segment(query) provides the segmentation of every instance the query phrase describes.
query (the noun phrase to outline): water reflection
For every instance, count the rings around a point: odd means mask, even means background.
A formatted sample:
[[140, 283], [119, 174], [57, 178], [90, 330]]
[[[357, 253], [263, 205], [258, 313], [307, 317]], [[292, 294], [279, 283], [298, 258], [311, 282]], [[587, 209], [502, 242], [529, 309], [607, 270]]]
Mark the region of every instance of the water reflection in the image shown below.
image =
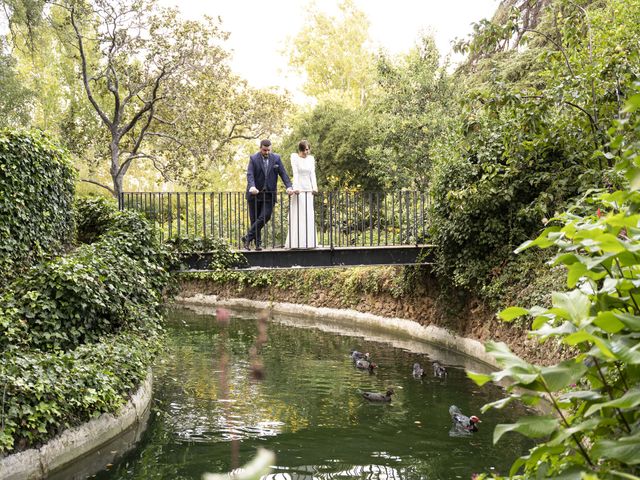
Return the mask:
[[[169, 324], [169, 345], [153, 370], [156, 377], [152, 420], [141, 446], [97, 479], [199, 479], [202, 472], [226, 472], [250, 460], [259, 446], [276, 452], [277, 463], [270, 478], [339, 478], [447, 479], [470, 478], [473, 473], [490, 470], [506, 473], [513, 460], [527, 449], [528, 444], [516, 435], [496, 447], [491, 443], [494, 424], [509, 422], [522, 413], [512, 407], [483, 414], [480, 431], [465, 437], [450, 437], [451, 421], [448, 409], [453, 403], [469, 414], [477, 414], [484, 403], [497, 399], [502, 392], [494, 386], [477, 387], [467, 378], [461, 365], [469, 365], [470, 359], [424, 344], [373, 333], [366, 338], [351, 331], [344, 335], [334, 326], [317, 327], [318, 320], [311, 320], [302, 328], [290, 326], [290, 319], [269, 323], [265, 341], [254, 316], [250, 319], [234, 318], [227, 326], [217, 323], [215, 316], [176, 311]], [[348, 353], [353, 349], [368, 352], [379, 367], [373, 375], [356, 369]], [[447, 367], [448, 375], [440, 379], [429, 374], [417, 379], [412, 374], [413, 364], [429, 365], [436, 359]], [[362, 399], [361, 391], [382, 392], [393, 386], [395, 394], [390, 404], [371, 404]], [[256, 361], [263, 367], [263, 380], [255, 378]]]
[[313, 480], [320, 479], [325, 480], [340, 478], [356, 478], [366, 480], [399, 480], [407, 477], [393, 467], [382, 465], [370, 464], [372, 465], [345, 465], [343, 470], [331, 472], [324, 472], [316, 466], [310, 466], [298, 467], [289, 471], [279, 472], [261, 477], [264, 480]]

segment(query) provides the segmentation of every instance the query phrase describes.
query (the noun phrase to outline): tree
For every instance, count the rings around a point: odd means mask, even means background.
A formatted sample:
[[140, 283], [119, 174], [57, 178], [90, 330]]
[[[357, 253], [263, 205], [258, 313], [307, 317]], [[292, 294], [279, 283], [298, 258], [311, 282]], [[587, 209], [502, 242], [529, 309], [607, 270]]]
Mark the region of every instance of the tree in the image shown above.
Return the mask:
[[432, 37], [423, 37], [415, 48], [398, 60], [382, 55], [378, 61], [378, 93], [371, 101], [371, 115], [375, 117], [374, 137], [368, 150], [374, 172], [388, 188], [409, 188], [419, 190], [429, 188], [434, 153], [452, 137], [456, 118], [450, 113], [455, 110], [456, 98], [451, 80], [445, 69], [440, 66], [439, 53]]
[[[10, 54], [0, 54], [0, 127], [8, 126], [13, 127], [26, 125], [29, 118], [29, 109], [32, 96], [32, 92], [21, 84], [15, 68], [16, 61]], [[2, 42], [0, 42], [0, 52], [2, 51]]]
[[317, 164], [317, 174], [319, 186], [326, 189], [347, 189], [374, 191], [380, 190], [381, 185], [378, 179], [373, 173], [367, 150], [371, 145], [373, 126], [373, 120], [365, 109], [350, 109], [342, 104], [326, 101], [296, 119], [293, 131], [285, 138], [282, 151], [296, 152], [298, 143], [303, 138], [310, 141]]
[[624, 174], [623, 188], [615, 191], [600, 190], [553, 218], [551, 224], [534, 240], [525, 242], [517, 251], [532, 247], [553, 248], [558, 252], [551, 264], [565, 266], [569, 291], [552, 293], [552, 308], [533, 307], [529, 308], [511, 307], [499, 313], [502, 319], [509, 322], [526, 315], [533, 317], [531, 334], [543, 341], [551, 340], [568, 347], [571, 357], [558, 364], [546, 367], [530, 364], [514, 355], [503, 343], [488, 342], [485, 346], [503, 370], [488, 375], [467, 372], [479, 384], [508, 379], [507, 397], [486, 405], [482, 409], [501, 408], [515, 400], [530, 406], [548, 402], [556, 416], [523, 416], [516, 423], [496, 425], [493, 442], [498, 442], [505, 433], [516, 432], [540, 440], [527, 454], [514, 462], [508, 477], [513, 478], [520, 469], [524, 469], [522, 478], [637, 478], [640, 473], [640, 359], [638, 339], [640, 328], [640, 298], [636, 285], [640, 276], [639, 236], [638, 231], [640, 200], [638, 193], [640, 166], [638, 152], [640, 148], [640, 94], [636, 93], [629, 101], [609, 146], [615, 153], [617, 174]]
[[291, 40], [290, 51], [290, 65], [307, 75], [303, 92], [320, 100], [325, 99], [344, 103], [352, 107], [364, 104], [373, 83], [375, 62], [373, 55], [367, 48], [369, 23], [365, 14], [357, 9], [352, 0], [344, 0], [339, 5], [341, 18], [330, 16], [319, 11], [312, 5], [308, 7], [310, 22]]
[[[463, 89], [459, 111], [461, 123], [458, 147], [438, 157], [432, 181], [433, 207], [433, 240], [439, 245], [438, 270], [459, 285], [482, 287], [487, 285], [509, 259], [511, 250], [538, 230], [544, 218], [548, 218], [578, 195], [595, 187], [610, 187], [618, 180], [610, 171], [612, 155], [606, 144], [606, 128], [621, 112], [621, 99], [627, 94], [639, 61], [634, 48], [640, 38], [639, 22], [640, 4], [639, 0], [577, 3], [572, 0], [555, 0], [546, 5], [540, 13], [535, 29], [522, 27], [518, 22], [510, 24], [506, 32], [488, 25], [478, 33], [488, 51], [485, 57], [478, 57], [472, 67], [458, 71], [454, 79]], [[521, 48], [496, 52], [492, 50], [498, 38], [509, 38], [524, 28]]]
[[[133, 164], [151, 164], [168, 180], [177, 180], [193, 185], [199, 178], [198, 173], [213, 163], [226, 161], [232, 155], [234, 142], [266, 136], [280, 128], [279, 122], [290, 105], [288, 99], [274, 93], [255, 91], [231, 72], [226, 62], [227, 54], [222, 45], [227, 37], [218, 21], [206, 17], [203, 21], [182, 20], [175, 9], [160, 8], [156, 0], [93, 0], [86, 2], [66, 0], [45, 7], [42, 11], [48, 21], [43, 29], [49, 34], [54, 31], [57, 42], [52, 42], [41, 51], [44, 55], [53, 53], [46, 47], [60, 46], [61, 57], [72, 60], [71, 77], [59, 76], [69, 82], [69, 88], [58, 89], [59, 98], [81, 86], [82, 95], [68, 95], [58, 104], [62, 109], [55, 126], [46, 125], [60, 134], [73, 152], [82, 157], [94, 170], [107, 159], [112, 186], [91, 177], [83, 180], [105, 187], [116, 196], [123, 191], [124, 179]], [[34, 22], [12, 18], [14, 30], [35, 31]], [[24, 10], [17, 7], [23, 2], [16, 2], [15, 14]], [[22, 41], [27, 47], [34, 42]]]

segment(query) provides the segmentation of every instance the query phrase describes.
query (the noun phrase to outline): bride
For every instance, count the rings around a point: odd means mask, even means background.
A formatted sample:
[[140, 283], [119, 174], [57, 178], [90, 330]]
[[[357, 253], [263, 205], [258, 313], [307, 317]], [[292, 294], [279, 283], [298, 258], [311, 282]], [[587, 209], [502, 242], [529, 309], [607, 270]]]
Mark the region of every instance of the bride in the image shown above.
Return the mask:
[[301, 140], [298, 146], [298, 153], [291, 153], [291, 162], [293, 174], [293, 189], [295, 194], [291, 198], [289, 214], [289, 228], [285, 248], [315, 248], [317, 245], [314, 212], [313, 197], [318, 191], [315, 170], [315, 159], [310, 153], [310, 143], [306, 140]]

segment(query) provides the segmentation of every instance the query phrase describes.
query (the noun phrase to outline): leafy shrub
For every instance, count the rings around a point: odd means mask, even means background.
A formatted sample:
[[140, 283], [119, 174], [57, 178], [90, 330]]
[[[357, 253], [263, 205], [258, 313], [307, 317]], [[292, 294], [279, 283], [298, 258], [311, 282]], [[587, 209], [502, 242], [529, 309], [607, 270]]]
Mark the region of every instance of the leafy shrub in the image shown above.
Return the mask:
[[0, 297], [0, 348], [3, 352], [0, 370], [0, 383], [5, 393], [1, 412], [0, 453], [27, 448], [45, 441], [68, 426], [77, 424], [103, 412], [116, 410], [145, 375], [154, 355], [161, 330], [160, 321], [163, 308], [163, 292], [171, 282], [168, 268], [173, 262], [173, 255], [158, 242], [156, 233], [138, 213], [118, 212], [115, 205], [102, 201], [80, 200], [74, 210], [81, 215], [78, 221], [80, 237], [93, 243], [82, 245], [71, 253], [33, 266], [23, 275], [12, 282]]
[[[82, 246], [72, 254], [32, 267], [29, 272], [11, 285], [11, 290], [2, 298], [5, 308], [13, 309], [13, 314], [26, 326], [25, 333], [31, 346], [43, 350], [70, 349], [85, 343], [99, 341], [102, 336], [118, 332], [122, 329], [139, 327], [150, 318], [156, 318], [159, 314], [162, 299], [161, 293], [150, 284], [148, 272], [143, 263], [123, 254], [111, 245], [95, 244]], [[2, 335], [0, 345], [7, 341], [8, 335]]]
[[0, 383], [3, 389], [2, 426], [0, 433], [0, 452], [19, 450], [40, 444], [68, 427], [87, 421], [101, 413], [115, 411], [123, 404], [126, 398], [145, 377], [149, 366], [159, 346], [158, 330], [149, 327], [145, 335], [126, 333], [105, 337], [99, 343], [84, 345], [67, 352], [57, 350], [52, 352], [26, 351], [11, 349], [1, 354]]
[[34, 266], [23, 276], [14, 282], [2, 297], [5, 314], [0, 317], [0, 346], [7, 346], [11, 342], [29, 345], [42, 350], [69, 349], [88, 342], [97, 342], [102, 336], [119, 332], [120, 330], [141, 328], [148, 321], [159, 317], [162, 306], [162, 294], [170, 279], [167, 269], [172, 262], [172, 255], [158, 243], [154, 230], [139, 213], [128, 211], [120, 212], [103, 201], [93, 202], [80, 202], [77, 211], [90, 215], [79, 220], [84, 229], [88, 225], [99, 227], [94, 236], [95, 243], [81, 246], [73, 253]]
[[247, 264], [246, 258], [240, 253], [231, 251], [230, 247], [225, 240], [217, 238], [189, 239], [188, 238], [175, 238], [168, 242], [169, 247], [173, 249], [179, 257], [184, 254], [195, 255], [203, 253], [211, 254], [211, 260], [208, 267], [211, 270], [217, 270], [224, 274], [224, 271], [230, 268], [238, 266], [243, 266]]
[[73, 232], [73, 216], [72, 205], [74, 189], [75, 172], [65, 151], [54, 145], [48, 137], [39, 132], [19, 132], [0, 129], [0, 286], [9, 278], [14, 277], [31, 264], [49, 254], [58, 252], [64, 244], [70, 243]]
[[[640, 294], [638, 287], [640, 280], [640, 156], [640, 118], [633, 122], [625, 118], [620, 125], [633, 125], [634, 137], [617, 135], [611, 143], [612, 151], [619, 151], [617, 166], [630, 180], [626, 189], [611, 192], [601, 192], [590, 197], [592, 205], [589, 213], [584, 214], [585, 206], [581, 205], [552, 219], [561, 225], [550, 226], [537, 238], [522, 245], [519, 250], [535, 246], [558, 249], [552, 264], [566, 266], [568, 291], [552, 293], [552, 308], [535, 307], [531, 308], [511, 307], [501, 312], [502, 319], [509, 322], [526, 314], [533, 318], [532, 333], [543, 341], [553, 338], [577, 352], [574, 357], [550, 367], [539, 367], [517, 357], [502, 343], [488, 342], [486, 348], [504, 369], [489, 375], [468, 373], [478, 384], [509, 379], [508, 396], [483, 408], [499, 408], [516, 399], [533, 406], [547, 399], [557, 415], [524, 417], [513, 424], [497, 425], [494, 431], [495, 443], [509, 431], [544, 440], [512, 465], [510, 476], [523, 469], [525, 478], [638, 478], [640, 471]], [[640, 111], [640, 93], [630, 100], [628, 111]]]
[[80, 197], [75, 200], [74, 204], [76, 223], [76, 238], [79, 243], [92, 243], [100, 236], [112, 225], [114, 214], [117, 211], [113, 202], [103, 197]]

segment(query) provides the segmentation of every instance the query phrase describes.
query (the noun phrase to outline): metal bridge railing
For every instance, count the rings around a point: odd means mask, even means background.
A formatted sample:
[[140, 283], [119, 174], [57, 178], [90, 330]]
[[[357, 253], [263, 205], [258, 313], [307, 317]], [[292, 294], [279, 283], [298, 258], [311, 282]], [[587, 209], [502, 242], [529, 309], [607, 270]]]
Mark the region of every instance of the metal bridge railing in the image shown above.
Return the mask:
[[[390, 193], [380, 192], [321, 192], [315, 195], [305, 191], [299, 194], [305, 200], [313, 203], [314, 211], [313, 218], [308, 218], [305, 211], [299, 212], [297, 220], [290, 217], [292, 197], [282, 192], [276, 193], [276, 200], [271, 218], [262, 230], [262, 242], [264, 248], [284, 248], [289, 228], [294, 225], [303, 230], [309, 222], [314, 221], [317, 247], [339, 247], [418, 245], [426, 243], [428, 224], [427, 212], [429, 198], [427, 192], [399, 191]], [[220, 238], [228, 242], [232, 247], [242, 248], [242, 238], [251, 226], [246, 192], [123, 192], [119, 199], [119, 209], [131, 209], [143, 212], [159, 229], [162, 241], [178, 238], [200, 239], [207, 238]], [[249, 200], [257, 202], [257, 196]], [[302, 249], [307, 245], [296, 245]]]

